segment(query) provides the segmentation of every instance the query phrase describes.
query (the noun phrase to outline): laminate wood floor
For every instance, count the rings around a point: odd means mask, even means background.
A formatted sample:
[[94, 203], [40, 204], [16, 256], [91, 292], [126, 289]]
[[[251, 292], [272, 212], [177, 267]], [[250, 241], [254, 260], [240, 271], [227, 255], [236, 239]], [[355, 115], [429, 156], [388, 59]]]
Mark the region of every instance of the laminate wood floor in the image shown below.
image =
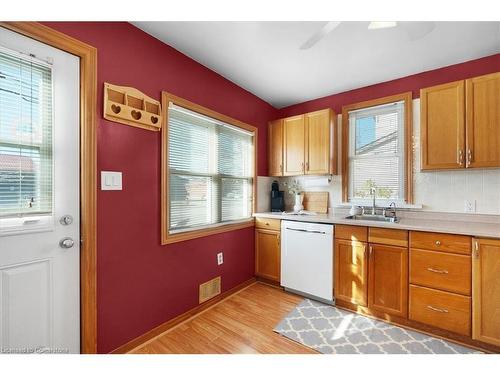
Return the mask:
[[274, 332], [273, 329], [303, 298], [283, 291], [277, 288], [257, 282], [191, 319], [176, 326], [145, 344], [135, 349], [130, 353], [145, 354], [161, 353], [166, 354], [212, 354], [231, 353], [235, 354], [272, 353], [276, 354], [315, 353], [312, 349], [305, 347]]

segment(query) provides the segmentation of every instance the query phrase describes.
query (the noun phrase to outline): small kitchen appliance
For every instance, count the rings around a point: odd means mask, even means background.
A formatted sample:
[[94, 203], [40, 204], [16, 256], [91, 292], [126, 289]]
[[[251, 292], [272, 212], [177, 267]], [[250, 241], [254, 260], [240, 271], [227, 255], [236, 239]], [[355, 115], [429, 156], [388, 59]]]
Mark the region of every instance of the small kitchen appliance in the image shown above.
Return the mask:
[[278, 181], [273, 181], [271, 188], [271, 212], [283, 212], [284, 210], [284, 192], [279, 190], [279, 186]]

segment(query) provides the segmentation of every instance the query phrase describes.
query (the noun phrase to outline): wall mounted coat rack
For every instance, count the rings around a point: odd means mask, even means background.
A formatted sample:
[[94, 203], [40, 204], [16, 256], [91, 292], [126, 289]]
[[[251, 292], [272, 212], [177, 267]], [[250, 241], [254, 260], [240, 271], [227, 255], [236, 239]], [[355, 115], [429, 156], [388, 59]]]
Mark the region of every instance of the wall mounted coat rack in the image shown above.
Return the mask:
[[161, 109], [161, 103], [147, 96], [135, 88], [130, 87], [113, 85], [108, 83], [104, 83], [104, 118], [108, 120], [153, 131], [160, 131], [162, 122]]

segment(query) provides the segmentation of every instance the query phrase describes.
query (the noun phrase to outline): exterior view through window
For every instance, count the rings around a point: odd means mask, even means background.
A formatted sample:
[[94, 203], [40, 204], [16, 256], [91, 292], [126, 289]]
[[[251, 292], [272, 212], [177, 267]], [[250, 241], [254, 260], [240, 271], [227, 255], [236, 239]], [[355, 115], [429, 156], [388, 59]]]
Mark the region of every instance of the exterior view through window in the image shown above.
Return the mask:
[[371, 192], [375, 189], [377, 199], [385, 199], [393, 201], [404, 201], [404, 175], [405, 171], [404, 140], [404, 101], [398, 102], [350, 111], [349, 116], [349, 186], [348, 194], [349, 201], [360, 201], [371, 198]]
[[52, 188], [53, 182], [52, 171], [53, 167], [52, 158], [52, 74], [50, 66], [18, 54], [0, 48], [0, 219], [52, 213]]
[[254, 137], [253, 133], [183, 108], [170, 103], [168, 111], [168, 232], [173, 233], [197, 229], [246, 220], [252, 216], [254, 161]]

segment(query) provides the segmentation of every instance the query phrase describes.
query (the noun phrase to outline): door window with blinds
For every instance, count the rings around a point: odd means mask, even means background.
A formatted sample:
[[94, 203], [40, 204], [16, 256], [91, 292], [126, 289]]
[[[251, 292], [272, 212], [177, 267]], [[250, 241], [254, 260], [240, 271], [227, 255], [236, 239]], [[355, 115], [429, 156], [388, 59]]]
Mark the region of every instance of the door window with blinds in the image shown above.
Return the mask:
[[392, 201], [405, 201], [405, 129], [404, 100], [392, 103], [355, 110], [349, 112], [349, 178], [348, 195], [349, 201], [360, 201], [371, 199], [371, 192], [375, 189], [377, 199], [386, 199]]
[[251, 218], [253, 202], [254, 164], [254, 132], [243, 129], [174, 104], [169, 102], [168, 111], [168, 225], [168, 234], [172, 234], [245, 221]]
[[53, 100], [52, 89], [52, 73], [50, 65], [41, 62], [26, 56], [0, 49], [0, 220], [6, 220], [35, 215], [51, 215], [53, 207], [53, 175], [52, 124], [53, 120], [52, 107]]

